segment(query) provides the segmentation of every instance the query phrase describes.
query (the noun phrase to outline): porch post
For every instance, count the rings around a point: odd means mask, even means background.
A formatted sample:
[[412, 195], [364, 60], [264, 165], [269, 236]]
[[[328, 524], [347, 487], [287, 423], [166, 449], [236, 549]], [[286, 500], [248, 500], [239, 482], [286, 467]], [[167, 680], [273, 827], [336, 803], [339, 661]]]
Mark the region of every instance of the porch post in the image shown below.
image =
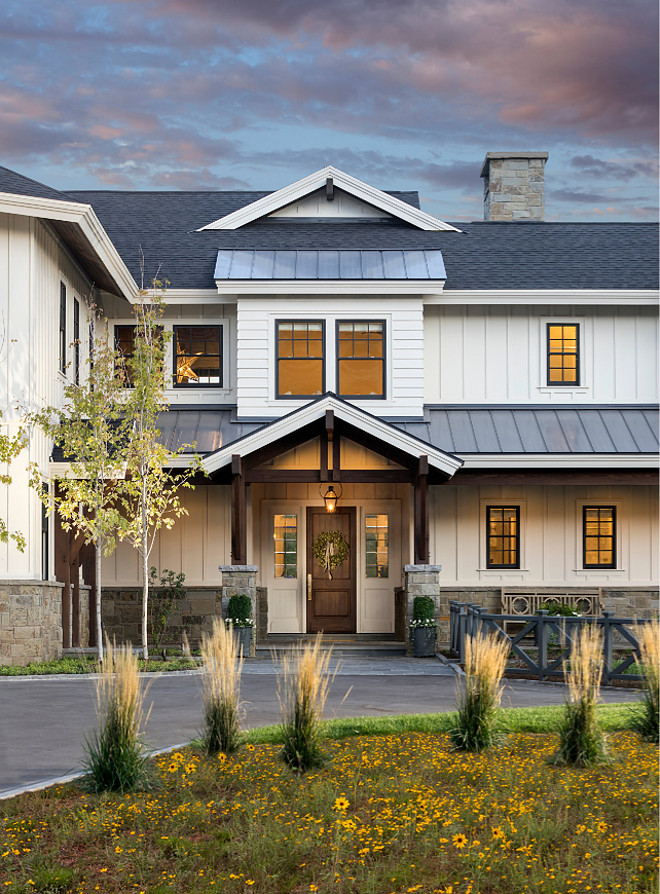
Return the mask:
[[428, 504], [428, 455], [419, 456], [417, 471], [414, 484], [414, 564], [419, 565], [429, 564], [429, 527]]
[[240, 455], [234, 454], [232, 458], [232, 491], [231, 514], [232, 523], [231, 542], [232, 564], [237, 565], [245, 565], [247, 561], [247, 533], [246, 510], [246, 482], [243, 474], [242, 459]]

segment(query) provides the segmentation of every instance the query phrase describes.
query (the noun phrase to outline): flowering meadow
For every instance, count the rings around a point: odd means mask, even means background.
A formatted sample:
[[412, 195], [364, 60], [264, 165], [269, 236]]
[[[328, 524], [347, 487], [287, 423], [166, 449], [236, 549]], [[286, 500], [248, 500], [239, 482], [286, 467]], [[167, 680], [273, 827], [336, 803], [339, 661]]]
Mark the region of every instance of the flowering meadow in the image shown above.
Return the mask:
[[449, 735], [423, 732], [324, 740], [325, 768], [301, 776], [293, 774], [279, 758], [279, 745], [244, 745], [235, 755], [206, 758], [194, 748], [168, 754], [155, 760], [151, 792], [128, 795], [89, 795], [69, 785], [0, 802], [0, 892], [84, 892], [162, 894], [166, 892], [262, 892], [268, 894], [315, 892], [355, 892], [361, 894], [514, 894], [584, 894], [588, 892], [657, 893], [657, 748], [626, 731], [609, 735], [610, 762], [591, 769], [566, 768], [547, 762], [557, 748], [556, 734], [508, 733], [495, 750], [474, 755], [452, 751]]

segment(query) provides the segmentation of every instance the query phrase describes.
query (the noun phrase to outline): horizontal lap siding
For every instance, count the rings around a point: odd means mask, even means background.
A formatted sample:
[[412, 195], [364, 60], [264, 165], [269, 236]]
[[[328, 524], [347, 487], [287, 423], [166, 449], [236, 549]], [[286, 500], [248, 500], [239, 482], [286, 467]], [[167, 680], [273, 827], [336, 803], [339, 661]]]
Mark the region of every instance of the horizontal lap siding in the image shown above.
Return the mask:
[[424, 340], [422, 303], [420, 296], [391, 298], [376, 297], [358, 298], [310, 296], [306, 298], [241, 298], [238, 303], [237, 354], [238, 411], [241, 416], [282, 416], [308, 401], [275, 400], [275, 363], [274, 327], [276, 319], [299, 319], [324, 320], [326, 325], [326, 390], [335, 390], [335, 320], [383, 319], [386, 323], [386, 384], [387, 396], [385, 400], [354, 400], [355, 404], [377, 415], [397, 416], [418, 416], [422, 415], [423, 395]]

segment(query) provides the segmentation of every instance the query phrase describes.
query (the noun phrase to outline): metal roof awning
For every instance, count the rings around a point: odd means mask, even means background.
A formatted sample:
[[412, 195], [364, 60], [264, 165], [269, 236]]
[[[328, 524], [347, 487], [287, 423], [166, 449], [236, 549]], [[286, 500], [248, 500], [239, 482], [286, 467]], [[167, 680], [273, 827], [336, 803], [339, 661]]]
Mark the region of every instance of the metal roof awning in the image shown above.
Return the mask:
[[304, 250], [253, 250], [221, 249], [218, 253], [215, 271], [215, 280], [391, 280], [434, 281], [447, 279], [441, 250]]

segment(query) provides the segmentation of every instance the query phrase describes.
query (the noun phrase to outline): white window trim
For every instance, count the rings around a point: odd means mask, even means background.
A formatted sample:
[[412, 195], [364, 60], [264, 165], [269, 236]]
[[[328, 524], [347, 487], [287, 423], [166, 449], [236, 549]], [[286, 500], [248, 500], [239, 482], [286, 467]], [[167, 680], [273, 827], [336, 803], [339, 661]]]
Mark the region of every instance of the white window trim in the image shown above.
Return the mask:
[[[593, 366], [593, 336], [591, 320], [570, 314], [557, 313], [551, 316], [543, 316], [539, 318], [539, 332], [538, 336], [539, 356], [538, 384], [536, 389], [538, 393], [550, 394], [560, 397], [564, 395], [589, 395], [592, 389], [589, 373]], [[574, 324], [578, 326], [579, 336], [579, 354], [580, 364], [579, 371], [580, 385], [547, 385], [547, 379], [548, 371], [547, 367], [548, 349], [547, 338], [548, 324]], [[587, 338], [587, 325], [589, 325], [589, 337]], [[587, 345], [590, 350], [587, 354]]]

